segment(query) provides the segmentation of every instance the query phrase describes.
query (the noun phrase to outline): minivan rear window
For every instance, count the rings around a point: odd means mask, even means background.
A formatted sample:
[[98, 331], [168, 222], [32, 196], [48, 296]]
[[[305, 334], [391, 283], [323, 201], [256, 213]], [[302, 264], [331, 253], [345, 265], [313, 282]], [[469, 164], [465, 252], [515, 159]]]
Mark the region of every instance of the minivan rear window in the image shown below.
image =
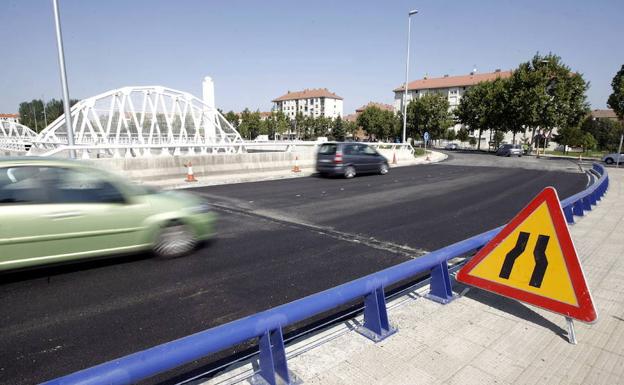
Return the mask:
[[336, 153], [337, 145], [335, 144], [324, 144], [320, 146], [318, 153], [324, 155], [332, 155]]

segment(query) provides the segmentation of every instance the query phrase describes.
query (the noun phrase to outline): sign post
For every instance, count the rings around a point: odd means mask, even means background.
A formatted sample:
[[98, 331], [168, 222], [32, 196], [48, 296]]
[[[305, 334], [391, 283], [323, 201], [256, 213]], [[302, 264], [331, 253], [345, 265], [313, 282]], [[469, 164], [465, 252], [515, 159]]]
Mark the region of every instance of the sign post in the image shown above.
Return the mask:
[[571, 239], [556, 190], [550, 186], [540, 193], [458, 272], [457, 280], [498, 294], [524, 302], [564, 315], [568, 325], [570, 343], [576, 344], [572, 318], [591, 324], [597, 320], [597, 314], [576, 251]]
[[427, 161], [429, 160], [429, 156], [427, 153], [427, 142], [429, 141], [430, 137], [428, 132], [424, 132], [423, 136], [424, 144], [424, 149]]

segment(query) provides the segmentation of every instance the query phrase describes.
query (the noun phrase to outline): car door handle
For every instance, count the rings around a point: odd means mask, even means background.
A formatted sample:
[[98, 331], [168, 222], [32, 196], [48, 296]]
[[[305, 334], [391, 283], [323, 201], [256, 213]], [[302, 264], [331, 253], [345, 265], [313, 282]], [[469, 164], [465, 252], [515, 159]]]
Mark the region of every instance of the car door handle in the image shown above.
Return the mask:
[[59, 212], [47, 214], [46, 214], [41, 217], [52, 219], [63, 219], [68, 218], [77, 217], [82, 215], [82, 213], [78, 211], [69, 211], [65, 212]]

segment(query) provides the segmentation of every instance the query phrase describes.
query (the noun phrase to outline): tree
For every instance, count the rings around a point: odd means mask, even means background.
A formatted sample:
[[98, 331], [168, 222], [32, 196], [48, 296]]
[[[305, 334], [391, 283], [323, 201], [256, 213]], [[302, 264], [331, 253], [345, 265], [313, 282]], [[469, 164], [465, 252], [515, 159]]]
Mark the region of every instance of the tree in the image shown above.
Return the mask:
[[490, 92], [488, 82], [482, 82], [468, 89], [462, 97], [458, 106], [454, 112], [458, 120], [467, 127], [472, 132], [478, 131], [478, 141], [474, 141], [477, 145], [477, 149], [480, 149], [482, 133], [487, 127], [488, 123], [488, 115], [490, 108], [487, 102]]
[[612, 86], [613, 92], [608, 99], [607, 104], [616, 114], [620, 120], [624, 120], [624, 64], [618, 72], [614, 77], [611, 84]]
[[344, 141], [346, 134], [345, 126], [341, 117], [339, 116], [338, 116], [333, 123], [332, 132], [332, 136], [334, 140], [339, 141]]
[[464, 142], [468, 141], [469, 137], [469, 133], [467, 129], [463, 127], [457, 131], [456, 137], [460, 142]]
[[594, 119], [590, 116], [587, 116], [579, 128], [584, 132], [591, 134], [595, 139], [597, 143], [597, 147], [603, 150], [612, 151], [617, 151], [619, 144], [620, 137], [624, 132], [624, 123], [608, 119]]
[[[39, 99], [33, 99], [32, 101], [20, 103], [19, 107], [20, 123], [38, 132], [42, 131], [49, 124], [64, 114], [64, 106], [62, 101], [56, 99], [52, 99], [45, 104], [45, 114], [43, 101]], [[72, 99], [70, 101], [71, 107], [80, 100]]]
[[498, 148], [504, 139], [504, 134], [502, 131], [496, 130], [493, 137], [494, 147], [494, 148]]
[[259, 111], [253, 112], [246, 108], [240, 115], [240, 123], [238, 127], [239, 134], [244, 138], [249, 139], [254, 139], [260, 134], [263, 124], [261, 120], [260, 113]]
[[370, 139], [374, 138], [378, 140], [386, 140], [397, 135], [400, 128], [400, 123], [398, 117], [391, 111], [383, 110], [375, 106], [369, 106], [357, 117], [357, 125], [361, 127], [368, 135]]
[[224, 116], [227, 121], [236, 129], [238, 128], [239, 124], [239, 115], [232, 111], [228, 111]]
[[510, 80], [512, 84], [510, 88], [516, 108], [513, 113], [518, 117], [517, 124], [532, 129], [532, 138], [541, 137], [549, 138], [554, 128], [563, 129], [567, 127], [577, 127], [589, 110], [585, 94], [588, 86], [581, 74], [572, 72], [570, 68], [563, 64], [560, 57], [553, 54], [542, 56], [538, 53], [529, 62], [523, 63], [515, 70]]
[[443, 136], [443, 138], [449, 141], [451, 141], [455, 140], [457, 136], [455, 130], [451, 128], [447, 128], [444, 133]]
[[425, 132], [429, 132], [431, 139], [437, 139], [443, 136], [447, 128], [451, 127], [453, 123], [452, 115], [449, 111], [449, 105], [448, 98], [438, 93], [428, 93], [423, 96], [415, 99], [410, 102], [407, 107], [407, 129], [411, 136], [417, 135], [421, 138]]

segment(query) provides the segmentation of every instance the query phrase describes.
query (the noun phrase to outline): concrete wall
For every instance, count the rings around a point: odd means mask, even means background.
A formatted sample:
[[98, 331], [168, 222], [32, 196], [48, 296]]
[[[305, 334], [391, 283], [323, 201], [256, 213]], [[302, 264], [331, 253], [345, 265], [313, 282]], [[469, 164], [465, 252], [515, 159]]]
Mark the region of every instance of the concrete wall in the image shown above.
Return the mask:
[[[212, 175], [244, 173], [281, 170], [289, 170], [294, 166], [296, 157], [299, 167], [304, 168], [314, 166], [316, 159], [316, 153], [302, 148], [302, 151], [292, 152], [222, 154], [179, 156], [155, 156], [140, 158], [108, 158], [94, 159], [88, 160], [98, 167], [121, 174], [134, 180], [155, 180], [177, 178], [186, 174], [186, 168], [184, 164], [191, 161], [195, 176], [200, 177]], [[397, 161], [410, 160], [414, 158], [409, 151], [396, 151]], [[395, 153], [391, 150], [381, 149], [378, 151], [385, 156], [391, 163]]]

